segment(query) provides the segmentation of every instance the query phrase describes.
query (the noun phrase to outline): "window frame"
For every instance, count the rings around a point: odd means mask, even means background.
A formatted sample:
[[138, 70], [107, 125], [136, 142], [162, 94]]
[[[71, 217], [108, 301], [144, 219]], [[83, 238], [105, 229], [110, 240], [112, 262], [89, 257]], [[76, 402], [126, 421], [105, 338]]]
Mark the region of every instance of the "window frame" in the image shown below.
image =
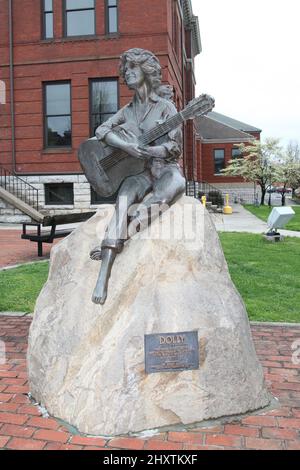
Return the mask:
[[[232, 147], [231, 152], [231, 158], [232, 160], [240, 158], [242, 158], [243, 155], [242, 154], [241, 150], [237, 147]], [[239, 155], [233, 155], [234, 150], [235, 151], [239, 151], [240, 152]]]
[[[105, 34], [109, 36], [111, 35], [115, 35], [119, 34], [119, 0], [116, 0], [116, 6], [110, 6], [109, 4], [109, 0], [105, 0]], [[109, 14], [111, 9], [116, 9], [117, 23], [117, 31], [115, 32], [110, 32], [109, 29]]]
[[[43, 120], [44, 130], [43, 134], [44, 138], [43, 147], [44, 150], [63, 149], [72, 149], [72, 91], [71, 80], [63, 80], [61, 81], [51, 81], [43, 82], [42, 87], [43, 85]], [[49, 85], [55, 85], [59, 85], [68, 84], [70, 89], [70, 114], [60, 115], [47, 115], [46, 87]], [[59, 116], [70, 116], [71, 124], [71, 141], [70, 145], [60, 146], [48, 146], [48, 129], [46, 125], [48, 117], [57, 117]]]
[[[54, 6], [53, 4], [54, 0], [52, 0], [52, 9], [51, 11], [49, 10], [46, 11], [45, 6], [45, 0], [40, 0], [41, 2], [41, 36], [42, 40], [49, 41], [53, 40], [54, 38]], [[46, 37], [46, 15], [48, 14], [52, 14], [52, 20], [53, 36], [49, 37]]]
[[225, 169], [226, 165], [226, 159], [225, 161], [226, 152], [225, 148], [215, 148], [213, 149], [214, 167], [214, 176], [225, 176], [222, 173], [218, 172], [216, 172], [216, 165], [215, 152], [218, 151], [223, 151], [224, 153], [223, 164], [223, 168], [221, 169]]
[[[74, 183], [63, 182], [61, 183], [54, 183], [48, 182], [50, 183], [44, 183], [44, 188], [45, 206], [74, 206]], [[49, 186], [56, 186], [59, 185], [67, 185], [68, 187], [72, 187], [72, 202], [73, 203], [61, 201], [63, 202], [50, 202], [49, 199], [49, 193], [50, 189]]]
[[90, 135], [92, 138], [95, 134], [93, 132], [92, 118], [93, 114], [113, 114], [111, 113], [92, 113], [92, 102], [93, 94], [92, 87], [94, 82], [109, 82], [111, 81], [116, 82], [117, 86], [117, 109], [116, 113], [120, 108], [120, 94], [119, 79], [116, 77], [109, 77], [105, 78], [101, 77], [102, 78], [93, 78], [89, 79], [89, 129]]
[[[63, 0], [62, 4], [63, 10], [63, 37], [66, 38], [86, 38], [95, 37], [96, 35], [96, 0], [93, 0], [93, 3], [94, 7], [92, 8], [85, 8], [69, 10], [66, 9], [67, 1]], [[89, 10], [93, 10], [94, 12], [94, 32], [89, 34], [83, 34], [85, 35], [80, 34], [76, 35], [68, 35], [67, 26], [67, 13], [71, 11], [87, 11]]]

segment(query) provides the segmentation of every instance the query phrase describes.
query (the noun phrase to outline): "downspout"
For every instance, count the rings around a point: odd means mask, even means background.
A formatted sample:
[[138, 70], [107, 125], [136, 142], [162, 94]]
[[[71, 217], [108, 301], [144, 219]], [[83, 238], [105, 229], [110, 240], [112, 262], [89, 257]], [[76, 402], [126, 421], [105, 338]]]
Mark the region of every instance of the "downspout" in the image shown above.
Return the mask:
[[14, 101], [14, 75], [13, 52], [13, 14], [12, 10], [13, 6], [12, 4], [12, 0], [8, 0], [9, 12], [9, 60], [10, 82], [10, 101], [11, 123], [11, 131], [12, 153], [12, 165], [13, 173], [17, 174], [16, 169], [16, 159], [15, 136], [15, 124]]

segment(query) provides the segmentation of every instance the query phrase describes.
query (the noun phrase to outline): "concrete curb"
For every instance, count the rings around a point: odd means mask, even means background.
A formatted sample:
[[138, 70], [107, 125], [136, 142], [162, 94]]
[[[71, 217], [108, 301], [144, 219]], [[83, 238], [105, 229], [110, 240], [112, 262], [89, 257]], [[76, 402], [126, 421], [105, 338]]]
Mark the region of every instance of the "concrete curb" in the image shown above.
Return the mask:
[[0, 312], [0, 316], [17, 317], [31, 316], [33, 314], [29, 312]]
[[34, 264], [38, 263], [42, 263], [49, 262], [49, 259], [45, 259], [41, 260], [38, 260], [30, 262], [23, 263], [9, 266], [4, 267], [0, 268], [0, 272], [20, 267]]
[[262, 325], [267, 326], [288, 327], [293, 327], [300, 328], [300, 323], [295, 323], [277, 322], [264, 322], [254, 321], [250, 321], [250, 324], [254, 326], [258, 326]]

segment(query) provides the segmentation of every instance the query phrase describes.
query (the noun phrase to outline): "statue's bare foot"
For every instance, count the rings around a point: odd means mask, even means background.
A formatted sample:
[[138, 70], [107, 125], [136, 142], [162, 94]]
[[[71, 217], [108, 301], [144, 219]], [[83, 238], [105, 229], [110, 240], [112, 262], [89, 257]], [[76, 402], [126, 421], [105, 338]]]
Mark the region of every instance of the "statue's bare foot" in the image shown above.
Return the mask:
[[93, 303], [102, 305], [105, 303], [107, 296], [107, 286], [100, 284], [101, 283], [97, 284], [94, 290], [92, 298]]
[[109, 249], [102, 249], [102, 261], [99, 274], [96, 285], [92, 296], [92, 300], [95, 304], [99, 304], [103, 305], [105, 303], [107, 296], [108, 282], [110, 277], [112, 266], [116, 256], [115, 250]]
[[102, 253], [101, 246], [98, 246], [91, 250], [89, 255], [92, 260], [99, 261], [102, 259]]

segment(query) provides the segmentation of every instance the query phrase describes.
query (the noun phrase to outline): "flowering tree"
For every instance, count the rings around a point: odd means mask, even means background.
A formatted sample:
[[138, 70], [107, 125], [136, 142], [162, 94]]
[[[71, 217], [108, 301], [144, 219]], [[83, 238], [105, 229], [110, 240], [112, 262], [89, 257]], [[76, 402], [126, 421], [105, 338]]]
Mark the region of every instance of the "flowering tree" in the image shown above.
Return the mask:
[[282, 204], [284, 207], [285, 203], [285, 196], [288, 188], [292, 188], [294, 194], [296, 189], [300, 187], [300, 148], [298, 142], [291, 142], [287, 146], [284, 152], [283, 152], [279, 161], [276, 165], [276, 179], [282, 186], [281, 190]]
[[236, 158], [229, 161], [229, 165], [222, 171], [225, 175], [232, 176], [240, 176], [246, 181], [251, 182], [255, 182], [261, 187], [261, 205], [264, 205], [265, 196], [268, 186], [273, 184], [277, 180], [276, 167], [276, 161], [280, 160], [281, 153], [282, 151], [278, 139], [267, 138], [264, 143], [258, 140], [254, 140], [248, 144], [239, 144], [238, 147], [241, 152], [241, 158]]

